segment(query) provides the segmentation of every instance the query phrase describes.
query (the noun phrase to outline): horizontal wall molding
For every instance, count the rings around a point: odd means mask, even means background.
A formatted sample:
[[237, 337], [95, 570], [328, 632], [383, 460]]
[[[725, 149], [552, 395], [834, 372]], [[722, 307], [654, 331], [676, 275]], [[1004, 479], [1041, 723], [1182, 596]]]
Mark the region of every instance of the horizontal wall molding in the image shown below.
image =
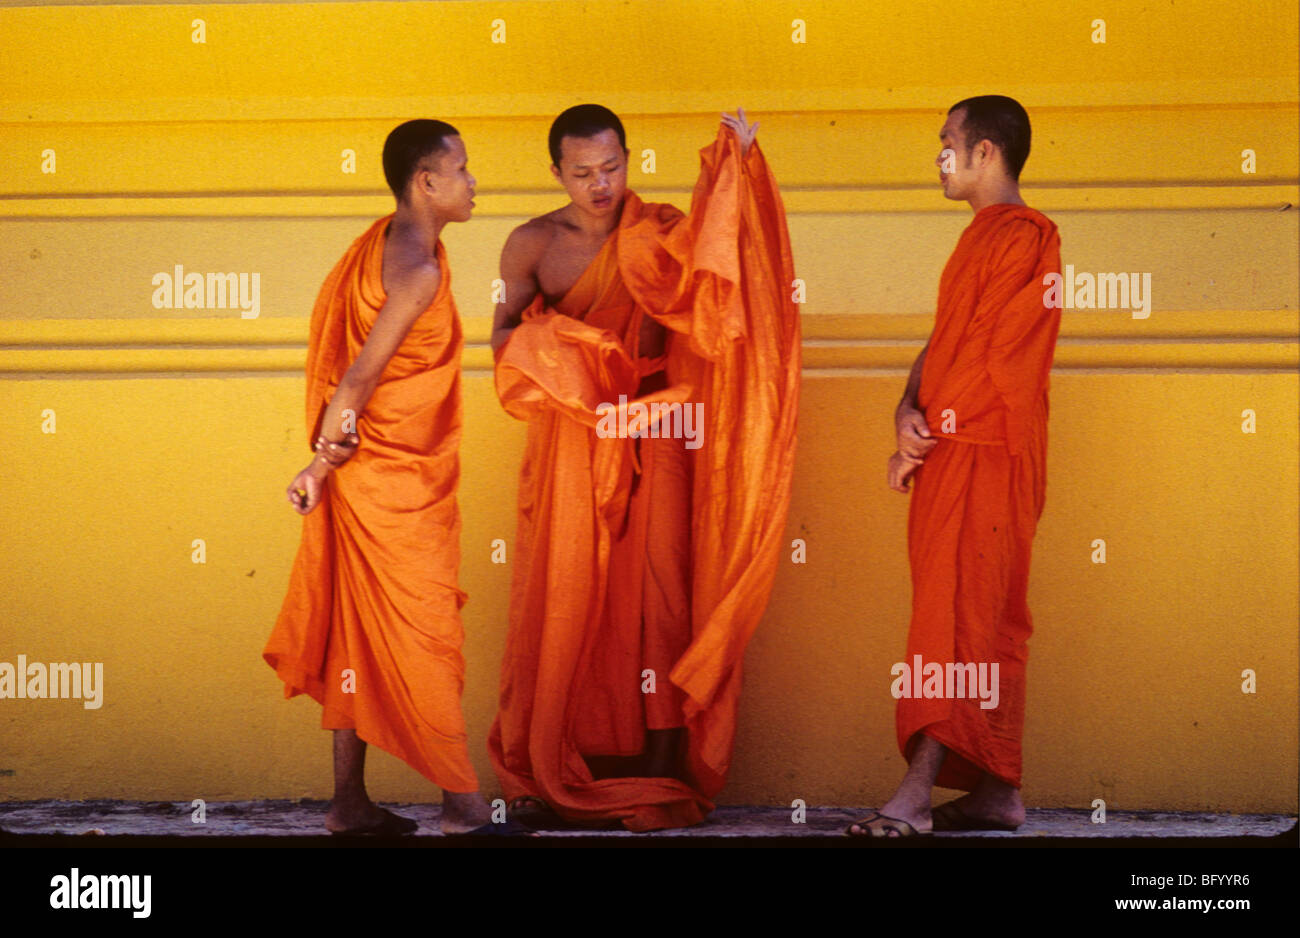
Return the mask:
[[[0, 322], [0, 376], [115, 376], [212, 373], [257, 375], [302, 373], [309, 320], [301, 317], [263, 316], [255, 320], [217, 319], [37, 320]], [[1229, 370], [1290, 371], [1300, 369], [1300, 312], [1293, 310], [1235, 311], [1155, 311], [1145, 320], [1134, 320], [1128, 312], [1065, 312], [1054, 370]], [[803, 360], [805, 371], [819, 375], [878, 370], [908, 370], [932, 326], [932, 316], [921, 314], [840, 314], [803, 317]], [[490, 374], [494, 363], [489, 343], [491, 321], [486, 317], [463, 317], [466, 345], [461, 365], [466, 373]]]
[[[375, 218], [393, 211], [392, 195], [323, 195], [249, 196], [26, 198], [0, 199], [0, 218], [34, 220], [101, 218]], [[1300, 204], [1300, 186], [1266, 184], [1132, 188], [1080, 187], [1044, 188], [1023, 187], [1025, 201], [1044, 212], [1233, 209], [1295, 211]], [[787, 214], [955, 213], [970, 214], [965, 202], [949, 202], [934, 187], [922, 189], [783, 189], [782, 196]], [[529, 218], [554, 210], [557, 192], [493, 194], [477, 194], [475, 216]], [[691, 191], [639, 188], [635, 191], [648, 200], [689, 206]]]
[[[17, 122], [0, 125], [0, 198], [91, 201], [113, 199], [140, 200], [144, 212], [152, 201], [171, 200], [162, 211], [188, 213], [190, 201], [234, 200], [217, 210], [233, 214], [266, 212], [255, 200], [294, 199], [304, 206], [278, 210], [312, 214], [312, 199], [388, 197], [380, 162], [384, 140], [399, 118], [358, 119], [339, 116], [326, 120], [198, 120], [189, 122], [81, 123]], [[1296, 185], [1300, 150], [1294, 104], [1262, 103], [1249, 105], [1134, 108], [1032, 106], [1034, 146], [1022, 180], [1028, 190], [1109, 190], [1247, 188]], [[750, 111], [760, 125], [759, 141], [784, 191], [812, 193], [868, 210], [924, 193], [929, 203], [940, 203], [936, 159], [944, 102], [924, 111], [864, 111], [841, 99], [834, 110]], [[558, 194], [545, 144], [553, 112], [506, 119], [456, 117], [481, 192], [488, 201], [533, 199]], [[718, 114], [674, 111], [623, 115], [630, 152], [629, 181], [637, 191], [679, 194], [693, 189], [699, 170], [699, 150], [715, 137]], [[508, 201], [484, 210], [511, 212]], [[1079, 200], [1066, 191], [1052, 198]], [[1121, 197], [1122, 206], [1142, 196]]]

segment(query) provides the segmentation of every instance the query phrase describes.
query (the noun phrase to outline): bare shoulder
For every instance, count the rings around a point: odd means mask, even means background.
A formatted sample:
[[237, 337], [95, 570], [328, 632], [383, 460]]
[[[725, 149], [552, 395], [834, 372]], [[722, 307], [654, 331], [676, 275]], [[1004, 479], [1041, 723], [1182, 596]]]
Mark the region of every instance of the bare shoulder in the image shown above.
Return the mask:
[[543, 255], [558, 233], [558, 226], [552, 212], [548, 214], [531, 219], [512, 230], [503, 247], [503, 259], [507, 256], [521, 260], [526, 259], [537, 260]]
[[425, 300], [426, 305], [435, 295], [441, 279], [441, 272], [435, 258], [431, 257], [418, 243], [398, 237], [391, 237], [385, 247], [383, 258], [383, 283], [386, 293]]

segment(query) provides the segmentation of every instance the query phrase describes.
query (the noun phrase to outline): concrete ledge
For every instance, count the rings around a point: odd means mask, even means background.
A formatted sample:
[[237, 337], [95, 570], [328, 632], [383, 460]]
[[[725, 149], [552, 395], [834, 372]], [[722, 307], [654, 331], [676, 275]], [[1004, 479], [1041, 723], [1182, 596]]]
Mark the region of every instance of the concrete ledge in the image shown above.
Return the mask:
[[[326, 801], [264, 801], [208, 802], [204, 809], [205, 823], [194, 823], [195, 808], [185, 802], [60, 801], [0, 802], [0, 833], [21, 837], [58, 835], [156, 838], [328, 838], [323, 825]], [[1108, 811], [1106, 823], [1092, 823], [1090, 809], [1031, 809], [1024, 825], [1015, 832], [942, 832], [932, 842], [976, 840], [981, 842], [1144, 841], [1154, 846], [1169, 840], [1240, 841], [1257, 840], [1263, 845], [1296, 830], [1295, 816], [1147, 811]], [[793, 823], [790, 808], [763, 806], [719, 806], [706, 823], [687, 829], [638, 834], [622, 831], [577, 831], [547, 832], [547, 837], [608, 841], [673, 838], [684, 840], [790, 840], [838, 837], [851, 822], [871, 812], [867, 808], [807, 807], [805, 823]], [[390, 809], [419, 821], [422, 827], [412, 838], [444, 839], [437, 829], [441, 806], [429, 804], [386, 804]]]

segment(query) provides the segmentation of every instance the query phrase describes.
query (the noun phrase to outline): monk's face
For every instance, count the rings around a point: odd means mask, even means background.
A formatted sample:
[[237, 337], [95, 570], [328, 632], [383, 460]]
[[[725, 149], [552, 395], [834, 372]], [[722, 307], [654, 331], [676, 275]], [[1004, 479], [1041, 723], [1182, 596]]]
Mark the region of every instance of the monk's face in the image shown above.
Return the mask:
[[961, 108], [949, 114], [940, 131], [941, 150], [934, 163], [939, 169], [939, 178], [946, 197], [951, 200], [965, 200], [971, 197], [982, 174], [986, 160], [983, 152], [988, 146], [984, 144], [972, 151], [968, 149], [964, 127], [965, 109]]
[[606, 216], [620, 211], [627, 184], [627, 150], [619, 145], [617, 133], [610, 128], [588, 138], [565, 136], [560, 141], [561, 160], [559, 167], [551, 166], [552, 174], [561, 182], [573, 203], [582, 211], [598, 216]]
[[473, 213], [476, 180], [467, 170], [467, 152], [461, 137], [456, 134], [444, 138], [448, 148], [439, 154], [426, 158], [416, 179], [423, 187], [422, 192], [438, 215], [450, 221], [468, 221]]

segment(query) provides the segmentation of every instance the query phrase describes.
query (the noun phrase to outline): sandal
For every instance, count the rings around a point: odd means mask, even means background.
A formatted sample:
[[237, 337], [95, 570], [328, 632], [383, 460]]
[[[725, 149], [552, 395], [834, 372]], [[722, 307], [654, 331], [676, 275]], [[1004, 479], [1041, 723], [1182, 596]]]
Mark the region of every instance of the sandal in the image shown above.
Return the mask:
[[[875, 840], [886, 839], [890, 840], [910, 838], [927, 838], [933, 836], [931, 831], [917, 831], [910, 823], [875, 812], [870, 816], [854, 822], [844, 831], [847, 836]], [[856, 826], [864, 832], [855, 832], [851, 829]], [[884, 822], [875, 827], [870, 826], [877, 821]], [[892, 831], [897, 835], [892, 837], [887, 831]]]

